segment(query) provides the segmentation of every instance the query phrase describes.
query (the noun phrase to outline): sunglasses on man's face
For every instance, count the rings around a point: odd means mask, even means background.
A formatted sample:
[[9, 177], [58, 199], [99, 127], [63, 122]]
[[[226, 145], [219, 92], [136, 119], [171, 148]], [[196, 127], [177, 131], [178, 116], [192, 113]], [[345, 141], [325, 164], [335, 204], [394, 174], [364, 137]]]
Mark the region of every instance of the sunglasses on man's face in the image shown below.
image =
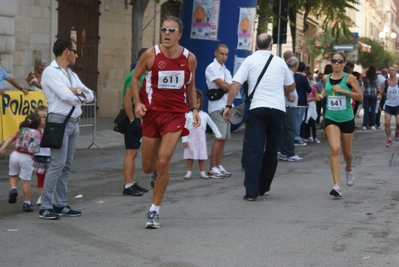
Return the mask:
[[178, 30], [176, 28], [172, 27], [162, 27], [160, 28], [161, 32], [165, 32], [168, 31], [172, 33], [176, 32]]
[[344, 60], [340, 59], [333, 59], [330, 61], [334, 64], [339, 63], [337, 64], [341, 64], [345, 62]]

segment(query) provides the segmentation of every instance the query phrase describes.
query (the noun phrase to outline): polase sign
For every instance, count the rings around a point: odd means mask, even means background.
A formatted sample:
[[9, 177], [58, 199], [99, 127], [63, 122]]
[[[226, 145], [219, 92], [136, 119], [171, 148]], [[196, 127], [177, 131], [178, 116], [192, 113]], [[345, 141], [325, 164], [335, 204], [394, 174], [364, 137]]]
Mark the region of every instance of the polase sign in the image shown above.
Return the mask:
[[29, 114], [34, 111], [37, 107], [43, 105], [47, 105], [44, 95], [42, 91], [30, 91], [28, 95], [24, 95], [21, 91], [5, 91], [5, 94], [1, 96], [1, 104], [0, 108], [1, 112], [0, 117], [1, 117], [0, 122], [1, 127], [0, 136], [0, 140], [2, 141], [18, 131], [19, 125], [25, 118]]

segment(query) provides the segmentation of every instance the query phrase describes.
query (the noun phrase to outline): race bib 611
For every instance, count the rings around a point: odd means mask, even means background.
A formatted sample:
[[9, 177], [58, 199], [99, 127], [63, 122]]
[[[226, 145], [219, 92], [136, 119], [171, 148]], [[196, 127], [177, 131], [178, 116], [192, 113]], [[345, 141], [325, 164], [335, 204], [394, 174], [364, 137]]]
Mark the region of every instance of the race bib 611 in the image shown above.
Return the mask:
[[184, 83], [184, 72], [185, 71], [181, 70], [172, 71], [174, 70], [170, 71], [159, 71], [158, 74], [158, 89], [180, 89], [183, 87]]

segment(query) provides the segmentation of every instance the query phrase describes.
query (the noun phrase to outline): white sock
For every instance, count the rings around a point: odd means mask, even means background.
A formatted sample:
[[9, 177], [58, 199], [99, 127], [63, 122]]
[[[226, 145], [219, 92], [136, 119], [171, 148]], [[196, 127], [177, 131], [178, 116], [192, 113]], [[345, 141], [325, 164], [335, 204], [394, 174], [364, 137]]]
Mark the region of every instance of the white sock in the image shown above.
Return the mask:
[[133, 183], [125, 184], [125, 189], [126, 189], [132, 186], [133, 184], [134, 186], [134, 181]]
[[155, 206], [157, 205], [152, 204], [150, 210], [150, 211], [154, 211], [158, 214], [159, 214], [160, 206]]
[[201, 171], [200, 174], [202, 176], [206, 176], [206, 175], [205, 171]]
[[186, 175], [191, 176], [192, 172], [193, 171], [187, 171]]

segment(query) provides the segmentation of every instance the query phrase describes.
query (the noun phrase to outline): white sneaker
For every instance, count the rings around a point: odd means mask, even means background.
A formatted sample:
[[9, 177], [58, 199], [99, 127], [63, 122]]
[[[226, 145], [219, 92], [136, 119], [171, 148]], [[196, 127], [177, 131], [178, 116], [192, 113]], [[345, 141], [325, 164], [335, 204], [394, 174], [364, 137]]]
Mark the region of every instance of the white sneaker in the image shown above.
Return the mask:
[[219, 170], [217, 167], [213, 167], [209, 172], [208, 170], [208, 174], [209, 178], [217, 179], [221, 179], [225, 177]]
[[204, 175], [200, 175], [201, 179], [208, 179], [209, 177], [210, 176]]
[[287, 156], [287, 161], [290, 162], [299, 162], [303, 161], [303, 158], [298, 157], [300, 156], [295, 155], [294, 156], [288, 157]]
[[37, 200], [36, 205], [39, 206], [41, 205], [41, 196], [39, 196], [39, 198]]
[[329, 194], [337, 198], [340, 197], [342, 197], [342, 193], [339, 185], [336, 184], [330, 192]]
[[218, 169], [220, 173], [221, 173], [226, 177], [230, 177], [231, 175], [231, 173], [225, 170], [222, 166], [223, 165], [219, 165]]
[[352, 170], [351, 171], [347, 172], [349, 171], [345, 171], [346, 175], [346, 183], [348, 186], [352, 186], [354, 183], [354, 176]]

